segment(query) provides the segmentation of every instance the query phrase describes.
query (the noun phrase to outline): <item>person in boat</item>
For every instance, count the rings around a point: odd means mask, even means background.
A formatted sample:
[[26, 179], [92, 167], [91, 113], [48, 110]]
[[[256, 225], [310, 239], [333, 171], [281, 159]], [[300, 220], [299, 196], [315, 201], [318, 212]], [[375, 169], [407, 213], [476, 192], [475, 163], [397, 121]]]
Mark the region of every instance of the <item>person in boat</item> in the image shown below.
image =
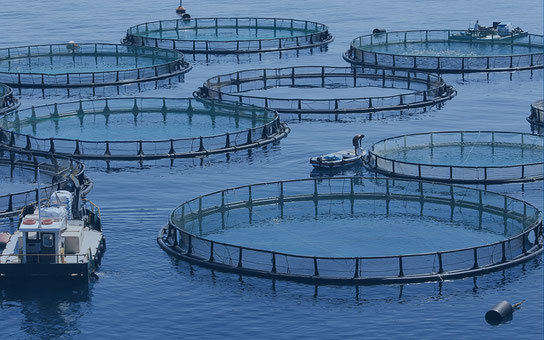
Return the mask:
[[352, 143], [355, 149], [355, 153], [356, 155], [360, 155], [362, 151], [361, 148], [361, 143], [362, 139], [366, 136], [363, 134], [353, 136]]
[[474, 25], [474, 31], [479, 31], [480, 29], [479, 20], [478, 22], [478, 19]]

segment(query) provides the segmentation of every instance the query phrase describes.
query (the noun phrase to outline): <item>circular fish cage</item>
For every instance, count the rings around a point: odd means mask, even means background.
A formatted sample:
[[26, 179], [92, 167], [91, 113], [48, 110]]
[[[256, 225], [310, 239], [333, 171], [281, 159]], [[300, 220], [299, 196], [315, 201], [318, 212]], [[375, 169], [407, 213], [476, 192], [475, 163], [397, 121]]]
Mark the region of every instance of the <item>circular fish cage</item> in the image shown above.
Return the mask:
[[0, 82], [16, 88], [65, 88], [88, 87], [115, 86], [151, 81], [156, 81], [185, 73], [191, 69], [191, 65], [185, 61], [183, 55], [176, 51], [145, 47], [126, 46], [115, 44], [94, 43], [39, 45], [6, 48], [0, 49]]
[[456, 73], [513, 71], [543, 68], [544, 62], [544, 36], [531, 34], [521, 37], [508, 37], [497, 39], [466, 38], [461, 34], [466, 31], [454, 30], [414, 30], [412, 31], [401, 31], [364, 35], [352, 41], [350, 48], [344, 55], [344, 59], [351, 63], [378, 67], [444, 73]]
[[314, 284], [381, 284], [435, 281], [460, 278], [488, 273], [519, 264], [542, 253], [542, 221], [539, 210], [529, 203], [504, 195], [478, 189], [421, 181], [381, 178], [344, 177], [342, 178], [306, 179], [254, 184], [219, 191], [192, 199], [179, 206], [171, 213], [168, 224], [158, 233], [158, 244], [169, 254], [189, 262], [216, 270], [275, 279], [291, 280]]
[[333, 41], [333, 38], [325, 25], [310, 21], [274, 18], [192, 18], [188, 19], [168, 20], [143, 23], [129, 28], [126, 36], [122, 42], [129, 45], [158, 47], [172, 49], [191, 54], [231, 54], [254, 53], [291, 50], [315, 47], [325, 45]]
[[158, 98], [124, 97], [68, 102], [34, 107], [17, 111], [0, 118], [0, 141], [6, 145], [46, 154], [56, 154], [82, 159], [109, 160], [149, 160], [165, 158], [184, 158], [199, 157], [259, 147], [277, 141], [286, 136], [290, 131], [286, 124], [282, 123], [277, 113], [268, 109], [238, 103], [226, 102], [218, 103], [191, 98]]
[[540, 100], [531, 104], [531, 113], [529, 117], [527, 117], [527, 120], [532, 124], [540, 126], [544, 126], [544, 100]]
[[[281, 68], [245, 70], [217, 76], [209, 79], [195, 92], [195, 96], [199, 97], [222, 100], [231, 100], [273, 109], [281, 113], [310, 114], [315, 113], [324, 114], [371, 113], [380, 111], [401, 110], [436, 105], [452, 98], [456, 95], [455, 89], [447, 84], [438, 76], [426, 73], [388, 70], [382, 69], [320, 66], [297, 66]], [[320, 95], [315, 98], [302, 98], [292, 90], [309, 88], [314, 89], [347, 89], [360, 88], [361, 95], [357, 97], [339, 97], [324, 98]], [[287, 88], [287, 98], [269, 97], [258, 95], [246, 94], [247, 92], [268, 90], [277, 88]], [[381, 88], [385, 91], [392, 89], [399, 93], [383, 96], [364, 96], [365, 89], [371, 88]]]
[[420, 179], [451, 183], [480, 184], [493, 184], [527, 182], [544, 179], [543, 169], [544, 161], [544, 136], [515, 132], [485, 131], [445, 131], [410, 134], [384, 139], [372, 145], [364, 164], [367, 169], [389, 176]]
[[[19, 214], [25, 206], [35, 204], [39, 197], [46, 199], [56, 190], [66, 190], [79, 193], [82, 198], [92, 189], [93, 183], [85, 174], [85, 168], [84, 164], [74, 159], [52, 155], [41, 155], [24, 150], [0, 146], [0, 172], [3, 176], [3, 189], [0, 193], [0, 218], [15, 216]], [[40, 171], [40, 189], [39, 194], [37, 185], [38, 177], [38, 167]]]
[[18, 108], [20, 104], [19, 100], [13, 96], [13, 92], [11, 88], [3, 84], [0, 84], [0, 116]]

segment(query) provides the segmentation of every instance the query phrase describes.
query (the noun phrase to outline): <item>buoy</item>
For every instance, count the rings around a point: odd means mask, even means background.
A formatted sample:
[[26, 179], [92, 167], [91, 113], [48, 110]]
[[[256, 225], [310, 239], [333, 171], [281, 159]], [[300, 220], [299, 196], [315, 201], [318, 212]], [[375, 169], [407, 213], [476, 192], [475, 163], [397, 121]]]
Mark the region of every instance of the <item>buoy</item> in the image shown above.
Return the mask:
[[28, 219], [24, 219], [23, 222], [24, 225], [32, 225], [36, 223], [36, 220], [34, 219], [26, 218]]
[[190, 14], [186, 13], [185, 12], [182, 16], [182, 19], [186, 21], [186, 20], [190, 20], [191, 18]]
[[53, 220], [51, 219], [46, 218], [48, 219], [43, 219], [41, 222], [42, 225], [51, 225], [53, 222]]
[[386, 33], [386, 30], [381, 28], [375, 28], [372, 33], [375, 34]]
[[182, 14], [186, 13], [186, 9], [184, 7], [180, 5], [180, 7], [179, 5], [176, 9], [176, 13], [178, 14]]
[[519, 307], [525, 300], [516, 304], [512, 305], [507, 301], [502, 301], [498, 303], [491, 309], [485, 314], [485, 319], [489, 324], [494, 325], [498, 325], [506, 321], [509, 321], [513, 319], [513, 312], [521, 307]]

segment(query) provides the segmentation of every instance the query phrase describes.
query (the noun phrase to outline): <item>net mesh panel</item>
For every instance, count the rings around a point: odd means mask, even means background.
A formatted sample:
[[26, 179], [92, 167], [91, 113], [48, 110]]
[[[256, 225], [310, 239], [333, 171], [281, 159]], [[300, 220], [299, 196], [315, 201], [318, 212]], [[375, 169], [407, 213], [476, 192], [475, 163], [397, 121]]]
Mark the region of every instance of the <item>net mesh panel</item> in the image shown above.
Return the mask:
[[368, 64], [385, 67], [401, 69], [413, 69], [429, 71], [450, 72], [461, 72], [502, 71], [506, 70], [542, 68], [544, 64], [544, 53], [541, 52], [507, 56], [461, 56], [457, 57], [451, 56], [431, 56], [391, 54], [368, 51], [369, 47], [373, 45], [382, 45], [406, 43], [435, 42], [450, 42], [471, 44], [476, 43], [494, 44], [499, 46], [510, 45], [537, 48], [544, 48], [544, 36], [531, 34], [513, 39], [487, 41], [485, 42], [457, 40], [451, 40], [451, 36], [465, 31], [449, 30], [426, 30], [424, 31], [413, 31], [391, 32], [361, 36], [352, 41], [350, 49], [345, 53], [345, 59], [355, 64]]
[[530, 148], [543, 150], [544, 141], [542, 136], [521, 133], [480, 131], [456, 131], [454, 132], [436, 132], [399, 136], [383, 140], [372, 145], [370, 157], [368, 163], [371, 169], [396, 175], [407, 176], [433, 180], [485, 182], [491, 181], [498, 182], [521, 181], [529, 181], [543, 178], [542, 168], [543, 162], [503, 166], [474, 166], [452, 165], [438, 165], [420, 164], [415, 161], [403, 161], [385, 156], [386, 152], [395, 151], [409, 151], [413, 149], [425, 147], [431, 152], [434, 147], [449, 146], [455, 146], [461, 148], [469, 148], [475, 146], [487, 146], [492, 149], [508, 147], [517, 148], [523, 155], [523, 150]]
[[[322, 113], [327, 112], [347, 113], [352, 112], [374, 112], [432, 105], [451, 99], [455, 94], [453, 90], [445, 84], [443, 80], [437, 76], [418, 72], [395, 71], [364, 68], [357, 69], [321, 66], [301, 66], [275, 69], [265, 69], [247, 70], [218, 76], [208, 79], [204, 84], [205, 91], [198, 94], [205, 97], [230, 100], [248, 104], [267, 107], [286, 112]], [[245, 92], [279, 87], [302, 88], [335, 88], [344, 87], [355, 88], [368, 86], [416, 91], [412, 93], [384, 96], [324, 99], [284, 98], [275, 98], [260, 96], [246, 95]]]
[[[157, 78], [162, 78], [188, 71], [191, 67], [185, 62], [182, 54], [171, 50], [111, 44], [101, 44], [83, 43], [72, 47], [68, 44], [26, 46], [0, 49], [0, 60], [7, 61], [28, 59], [28, 67], [32, 67], [33, 63], [39, 63], [40, 58], [47, 57], [51, 64], [63, 65], [63, 59], [75, 63], [82, 63], [96, 66], [96, 71], [81, 72], [59, 71], [59, 74], [52, 74], [45, 72], [39, 72], [39, 64], [33, 66], [38, 67], [38, 71], [30, 70], [26, 72], [10, 71], [0, 71], [0, 83], [4, 83], [19, 87], [33, 86], [46, 88], [56, 86], [64, 87], [83, 86], [98, 86], [119, 84], [127, 82], [139, 82]], [[121, 61], [132, 65], [114, 70], [99, 69], [99, 65], [110, 65]], [[142, 65], [143, 60], [151, 61], [149, 66]]]
[[[148, 46], [179, 50], [191, 53], [235, 53], [276, 51], [286, 49], [310, 47], [329, 43], [332, 39], [328, 32], [327, 26], [313, 22], [289, 19], [259, 18], [192, 18], [188, 20], [169, 20], [145, 23], [129, 28], [124, 42], [138, 46]], [[193, 31], [198, 32], [198, 30], [211, 30], [216, 33], [217, 39], [200, 40], [184, 39], [179, 35], [179, 31]], [[255, 29], [256, 37], [249, 40], [244, 38], [240, 34], [239, 29]], [[265, 30], [274, 30], [274, 37], [268, 37], [258, 38], [258, 29]], [[162, 32], [175, 31], [178, 35], [173, 38], [161, 38]], [[276, 37], [277, 30], [290, 32], [291, 36], [283, 37]], [[225, 35], [232, 36], [240, 37], [228, 40], [221, 37]], [[150, 35], [159, 33], [159, 37], [151, 37]]]
[[[28, 148], [27, 137], [30, 141], [30, 148], [34, 150], [49, 151], [53, 142], [55, 153], [73, 156], [77, 158], [136, 159], [183, 156], [192, 157], [210, 152], [229, 152], [234, 147], [257, 147], [258, 143], [265, 144], [286, 136], [286, 128], [280, 123], [279, 118], [273, 111], [231, 102], [222, 102], [218, 104], [199, 99], [127, 98], [108, 98], [102, 99], [46, 105], [18, 111], [14, 114], [6, 115], [0, 119], [0, 125], [9, 139], [13, 134], [15, 147]], [[235, 121], [240, 118], [251, 119], [254, 128], [216, 135], [200, 137], [176, 138], [165, 140], [86, 141], [62, 138], [41, 138], [8, 131], [17, 130], [22, 122], [36, 126], [33, 122], [36, 118], [45, 119], [55, 119], [61, 116], [77, 116], [81, 119], [86, 114], [106, 114], [110, 115], [128, 113], [139, 114], [143, 112], [151, 112], [195, 114], [208, 115], [213, 118], [219, 115], [234, 117]]]

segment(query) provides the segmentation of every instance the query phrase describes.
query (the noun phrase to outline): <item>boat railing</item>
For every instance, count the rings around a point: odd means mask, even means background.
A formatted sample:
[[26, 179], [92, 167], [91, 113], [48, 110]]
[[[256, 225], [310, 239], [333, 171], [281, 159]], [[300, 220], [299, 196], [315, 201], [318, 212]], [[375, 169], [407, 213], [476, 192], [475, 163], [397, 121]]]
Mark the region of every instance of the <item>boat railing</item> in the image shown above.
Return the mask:
[[88, 199], [82, 199], [83, 205], [84, 203], [84, 208], [88, 209], [90, 211], [94, 214], [98, 216], [99, 219], [100, 217], [100, 209], [98, 206]]
[[0, 263], [3, 264], [80, 264], [88, 262], [89, 258], [89, 253], [79, 254], [66, 254], [60, 253], [58, 254], [10, 254], [0, 255]]

